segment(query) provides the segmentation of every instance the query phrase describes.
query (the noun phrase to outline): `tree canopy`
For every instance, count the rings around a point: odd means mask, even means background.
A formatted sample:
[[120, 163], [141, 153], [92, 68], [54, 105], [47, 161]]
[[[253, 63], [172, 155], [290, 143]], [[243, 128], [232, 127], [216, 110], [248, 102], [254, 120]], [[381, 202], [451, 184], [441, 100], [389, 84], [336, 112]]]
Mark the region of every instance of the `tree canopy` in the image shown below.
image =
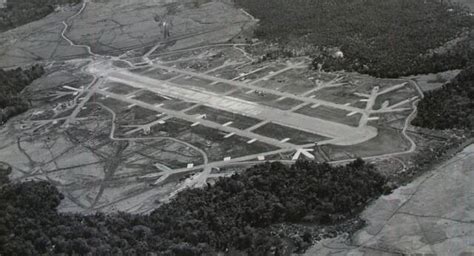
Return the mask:
[[10, 70], [4, 70], [0, 69], [0, 124], [4, 123], [7, 119], [24, 111], [28, 108], [28, 105], [24, 99], [19, 95], [22, 90], [34, 80], [40, 77], [44, 74], [44, 70], [42, 66], [38, 65], [35, 65], [28, 69], [23, 69], [19, 68]]
[[215, 185], [200, 189], [188, 189], [177, 195], [175, 199], [155, 210], [149, 215], [134, 215], [122, 213], [110, 215], [98, 214], [86, 216], [58, 213], [56, 209], [62, 197], [55, 187], [46, 182], [32, 182], [8, 184], [0, 188], [0, 255], [77, 254], [110, 255], [211, 255], [232, 250], [249, 255], [266, 255], [271, 252], [275, 255], [288, 255], [286, 248], [288, 238], [273, 234], [268, 230], [271, 225], [284, 222], [298, 223], [305, 222], [319, 224], [329, 224], [342, 221], [358, 213], [369, 201], [387, 191], [385, 184], [385, 178], [376, 172], [373, 166], [359, 160], [345, 166], [335, 166], [303, 161], [291, 166], [286, 166], [280, 163], [268, 163], [255, 166], [241, 173], [228, 178], [221, 178]]
[[322, 54], [315, 54], [315, 64], [324, 63], [323, 68], [327, 70], [341, 70], [356, 71], [380, 77], [395, 77], [413, 74], [435, 72], [464, 67], [468, 61], [474, 57], [472, 48], [469, 44], [469, 39], [461, 40], [449, 47], [442, 47], [449, 41], [459, 37], [467, 30], [473, 29], [474, 21], [468, 10], [456, 5], [450, 5], [448, 1], [370, 0], [347, 0], [343, 1], [325, 0], [235, 0], [236, 4], [242, 7], [261, 21], [255, 35], [266, 40], [281, 42], [285, 44], [292, 40], [304, 41], [317, 46], [321, 49], [337, 47], [344, 53], [344, 58], [328, 58], [322, 49]]
[[469, 130], [474, 130], [474, 66], [470, 66], [462, 71], [450, 82], [444, 85], [443, 87], [426, 93], [424, 98], [418, 103], [418, 113], [412, 124], [423, 127], [433, 129], [450, 129], [455, 128]]

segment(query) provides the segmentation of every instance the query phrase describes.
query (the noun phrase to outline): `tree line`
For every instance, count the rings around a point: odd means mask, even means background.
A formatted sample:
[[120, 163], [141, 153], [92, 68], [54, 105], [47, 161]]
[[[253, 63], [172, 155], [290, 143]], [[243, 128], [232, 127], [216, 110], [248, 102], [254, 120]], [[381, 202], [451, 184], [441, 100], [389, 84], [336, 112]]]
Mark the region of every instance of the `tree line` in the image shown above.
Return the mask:
[[170, 203], [163, 205], [148, 215], [134, 215], [125, 213], [84, 215], [58, 213], [57, 208], [63, 197], [54, 186], [46, 182], [31, 182], [7, 184], [0, 188], [0, 255], [39, 255], [43, 254], [62, 255], [183, 255], [216, 255], [220, 253], [238, 255], [291, 255], [291, 241], [286, 234], [275, 234], [269, 231], [272, 225], [285, 222], [296, 223], [331, 224], [341, 222], [359, 213], [369, 201], [389, 191], [385, 178], [378, 173], [372, 165], [358, 160], [344, 166], [332, 166], [320, 163], [301, 161], [291, 166], [287, 166], [280, 163], [266, 163], [252, 167], [242, 173], [218, 180], [215, 185], [200, 189], [188, 189], [178, 194]]
[[26, 100], [20, 96], [20, 92], [28, 85], [34, 80], [42, 76], [45, 72], [42, 66], [38, 65], [35, 65], [27, 69], [18, 68], [10, 70], [6, 70], [0, 69], [0, 124], [2, 124], [8, 120], [12, 116], [22, 113], [28, 109], [28, 104]]
[[[234, 0], [237, 5], [245, 9], [261, 21], [255, 33], [257, 37], [286, 45], [294, 41], [303, 41], [308, 44], [317, 46], [314, 52], [314, 65], [323, 64], [323, 69], [355, 71], [381, 77], [397, 77], [415, 74], [436, 72], [465, 67], [474, 56], [472, 48], [469, 44], [471, 35], [445, 50], [434, 54], [429, 51], [442, 46], [447, 42], [457, 38], [473, 28], [474, 20], [468, 9], [446, 2], [430, 0], [422, 1], [398, 0], [349, 0], [345, 1], [323, 0]], [[339, 48], [344, 53], [344, 58], [332, 58], [329, 49]], [[284, 51], [283, 55], [290, 53]]]
[[440, 88], [432, 91], [426, 92], [424, 97], [418, 104], [418, 114], [411, 124], [418, 126], [433, 129], [451, 129], [455, 128], [470, 131], [474, 130], [474, 64], [462, 71], [451, 81]]

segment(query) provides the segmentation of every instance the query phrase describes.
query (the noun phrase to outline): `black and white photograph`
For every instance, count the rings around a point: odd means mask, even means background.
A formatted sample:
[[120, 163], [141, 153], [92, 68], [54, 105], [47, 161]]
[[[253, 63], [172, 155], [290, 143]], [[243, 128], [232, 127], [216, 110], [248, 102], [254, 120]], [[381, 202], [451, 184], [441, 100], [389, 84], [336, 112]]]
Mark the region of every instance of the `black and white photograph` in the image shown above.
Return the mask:
[[474, 0], [0, 0], [0, 256], [78, 255], [97, 256], [474, 256]]

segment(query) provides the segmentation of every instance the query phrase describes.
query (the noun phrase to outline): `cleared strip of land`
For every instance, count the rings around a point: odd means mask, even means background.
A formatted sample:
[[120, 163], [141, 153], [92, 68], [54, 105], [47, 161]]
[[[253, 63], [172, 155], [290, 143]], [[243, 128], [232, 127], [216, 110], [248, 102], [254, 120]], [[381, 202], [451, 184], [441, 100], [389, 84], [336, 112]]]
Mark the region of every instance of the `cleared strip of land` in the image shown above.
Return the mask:
[[269, 121], [283, 125], [333, 138], [339, 138], [348, 137], [348, 135], [357, 135], [358, 139], [369, 139], [376, 135], [376, 131], [370, 127], [353, 127], [339, 123], [311, 117], [291, 112], [284, 111], [235, 98], [203, 91], [193, 90], [189, 88], [184, 88], [179, 85], [171, 83], [153, 79], [122, 71], [123, 72], [113, 72], [109, 74], [108, 79], [112, 81], [124, 83], [137, 88], [144, 88], [149, 90], [166, 96], [197, 103], [218, 109], [224, 110]]

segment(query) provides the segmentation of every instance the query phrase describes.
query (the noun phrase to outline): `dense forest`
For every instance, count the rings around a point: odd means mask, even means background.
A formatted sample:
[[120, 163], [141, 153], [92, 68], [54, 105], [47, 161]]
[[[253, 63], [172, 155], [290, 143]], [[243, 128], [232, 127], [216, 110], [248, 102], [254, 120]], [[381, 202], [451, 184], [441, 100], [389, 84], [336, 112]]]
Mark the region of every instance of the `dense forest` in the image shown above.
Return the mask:
[[28, 104], [24, 99], [19, 96], [19, 93], [28, 85], [34, 80], [40, 77], [44, 74], [44, 70], [42, 66], [38, 65], [35, 65], [30, 68], [24, 70], [20, 68], [9, 70], [4, 70], [0, 69], [0, 124], [2, 124], [11, 117], [20, 113], [24, 111], [28, 108]]
[[80, 2], [80, 0], [13, 0], [7, 0], [6, 7], [0, 9], [0, 32], [2, 32], [28, 23], [42, 18], [46, 16], [54, 11], [56, 6], [60, 5], [69, 4], [76, 4]]
[[418, 113], [412, 124], [423, 127], [433, 129], [453, 129], [451, 128], [464, 129], [470, 131], [474, 130], [474, 66], [470, 66], [458, 74], [453, 80], [437, 90], [427, 92], [422, 100], [418, 103]]
[[375, 167], [358, 160], [345, 166], [333, 166], [311, 162], [301, 161], [289, 167], [280, 163], [268, 163], [255, 166], [241, 173], [228, 178], [221, 178], [215, 185], [200, 189], [191, 189], [183, 191], [169, 203], [162, 206], [148, 215], [133, 215], [122, 213], [111, 215], [97, 214], [88, 216], [67, 214], [59, 214], [56, 209], [63, 197], [54, 186], [46, 182], [31, 182], [7, 184], [0, 187], [0, 255], [39, 255], [43, 254], [108, 255], [215, 255], [219, 252], [233, 252], [237, 255], [289, 255], [290, 239], [283, 234], [274, 234], [268, 230], [271, 225], [284, 222], [322, 224], [331, 224], [343, 221], [360, 212], [367, 202], [388, 191], [385, 178], [375, 171]]
[[[260, 24], [256, 31], [257, 37], [286, 45], [293, 41], [304, 41], [317, 47], [314, 64], [322, 63], [325, 70], [345, 70], [371, 74], [380, 77], [396, 77], [413, 74], [429, 73], [465, 67], [474, 56], [472, 46], [468, 43], [471, 36], [467, 31], [473, 28], [474, 19], [467, 10], [444, 1], [427, 0], [423, 1], [397, 0], [348, 0], [344, 1], [324, 0], [234, 0], [237, 5], [243, 8], [260, 20]], [[338, 48], [344, 53], [344, 58], [332, 58], [330, 49]], [[464, 40], [455, 41], [446, 48], [439, 48], [449, 41], [462, 36]]]

